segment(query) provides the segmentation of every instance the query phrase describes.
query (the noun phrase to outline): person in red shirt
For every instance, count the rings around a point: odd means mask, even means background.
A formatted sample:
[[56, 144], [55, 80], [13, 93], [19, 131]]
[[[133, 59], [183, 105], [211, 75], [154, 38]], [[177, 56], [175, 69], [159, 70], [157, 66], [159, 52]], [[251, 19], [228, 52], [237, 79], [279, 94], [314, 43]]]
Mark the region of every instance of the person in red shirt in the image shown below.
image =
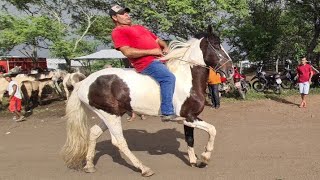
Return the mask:
[[313, 72], [311, 65], [309, 65], [307, 60], [304, 56], [301, 60], [301, 64], [296, 68], [298, 79], [299, 89], [301, 96], [302, 101], [301, 102], [299, 107], [301, 108], [304, 107], [305, 109], [306, 105], [306, 96], [308, 95], [311, 81], [311, 79], [314, 73]]
[[130, 9], [122, 7], [118, 5], [113, 5], [109, 11], [109, 14], [113, 21], [115, 25], [111, 35], [116, 49], [121, 51], [128, 59], [137, 72], [150, 76], [158, 82], [160, 86], [161, 98], [161, 106], [162, 120], [174, 120], [177, 116], [174, 111], [173, 104], [172, 100], [175, 86], [175, 77], [159, 59], [161, 57], [168, 52], [168, 47], [166, 43], [151, 32], [143, 26], [139, 25], [132, 25], [131, 19], [129, 15]]

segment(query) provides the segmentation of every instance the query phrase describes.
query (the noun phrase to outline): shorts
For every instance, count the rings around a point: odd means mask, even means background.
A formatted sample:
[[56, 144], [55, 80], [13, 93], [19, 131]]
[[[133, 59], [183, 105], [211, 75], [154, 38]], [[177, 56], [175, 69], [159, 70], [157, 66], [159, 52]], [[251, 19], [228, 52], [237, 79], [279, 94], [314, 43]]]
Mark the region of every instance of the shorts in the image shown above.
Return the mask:
[[9, 111], [12, 112], [16, 111], [20, 112], [21, 110], [21, 104], [22, 100], [14, 96], [13, 96], [10, 101], [9, 104], [10, 102], [9, 107]]
[[300, 94], [305, 94], [306, 96], [309, 92], [310, 85], [309, 82], [305, 82], [301, 83], [297, 83], [299, 84], [299, 90]]

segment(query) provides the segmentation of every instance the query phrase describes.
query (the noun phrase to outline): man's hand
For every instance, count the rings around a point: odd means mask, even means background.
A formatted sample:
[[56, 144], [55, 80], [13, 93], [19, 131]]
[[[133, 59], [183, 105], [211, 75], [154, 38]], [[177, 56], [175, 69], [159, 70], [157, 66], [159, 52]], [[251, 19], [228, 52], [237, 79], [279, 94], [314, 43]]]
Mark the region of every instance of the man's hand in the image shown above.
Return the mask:
[[158, 57], [162, 57], [163, 55], [163, 53], [161, 49], [157, 48], [153, 49], [151, 49], [150, 52], [151, 54]]
[[167, 55], [169, 52], [169, 48], [167, 47], [162, 50], [163, 54], [163, 55]]

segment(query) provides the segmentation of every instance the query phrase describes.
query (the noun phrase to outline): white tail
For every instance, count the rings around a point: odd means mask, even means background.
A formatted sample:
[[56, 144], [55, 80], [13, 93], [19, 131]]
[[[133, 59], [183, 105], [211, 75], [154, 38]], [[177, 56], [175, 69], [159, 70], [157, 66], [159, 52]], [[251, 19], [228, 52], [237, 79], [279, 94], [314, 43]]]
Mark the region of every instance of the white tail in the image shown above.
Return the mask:
[[67, 123], [66, 129], [67, 131], [67, 139], [61, 153], [66, 164], [70, 168], [77, 169], [82, 168], [87, 152], [88, 148], [89, 136], [88, 138], [89, 133], [89, 129], [87, 123], [87, 116], [85, 110], [84, 104], [80, 100], [77, 94], [79, 88], [75, 88], [68, 101], [66, 109]]

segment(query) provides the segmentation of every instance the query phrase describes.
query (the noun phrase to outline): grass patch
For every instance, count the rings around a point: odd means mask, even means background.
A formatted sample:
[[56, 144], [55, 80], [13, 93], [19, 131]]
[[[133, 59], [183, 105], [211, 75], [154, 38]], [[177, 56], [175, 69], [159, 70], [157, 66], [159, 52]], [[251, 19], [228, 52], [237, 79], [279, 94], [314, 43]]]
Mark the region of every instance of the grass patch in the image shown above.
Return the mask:
[[[263, 92], [256, 92], [255, 90], [251, 89], [251, 90], [247, 92], [245, 100], [241, 99], [237, 93], [237, 92], [231, 94], [231, 93], [224, 96], [222, 96], [221, 101], [224, 102], [246, 101], [260, 100], [264, 99], [277, 98], [283, 98], [294, 95], [299, 95], [299, 90], [295, 89], [291, 89], [287, 90], [281, 89], [281, 94], [279, 95], [275, 94], [272, 90], [270, 90]], [[318, 87], [314, 88], [310, 88], [309, 94], [311, 95], [316, 94], [320, 94], [320, 88]]]

